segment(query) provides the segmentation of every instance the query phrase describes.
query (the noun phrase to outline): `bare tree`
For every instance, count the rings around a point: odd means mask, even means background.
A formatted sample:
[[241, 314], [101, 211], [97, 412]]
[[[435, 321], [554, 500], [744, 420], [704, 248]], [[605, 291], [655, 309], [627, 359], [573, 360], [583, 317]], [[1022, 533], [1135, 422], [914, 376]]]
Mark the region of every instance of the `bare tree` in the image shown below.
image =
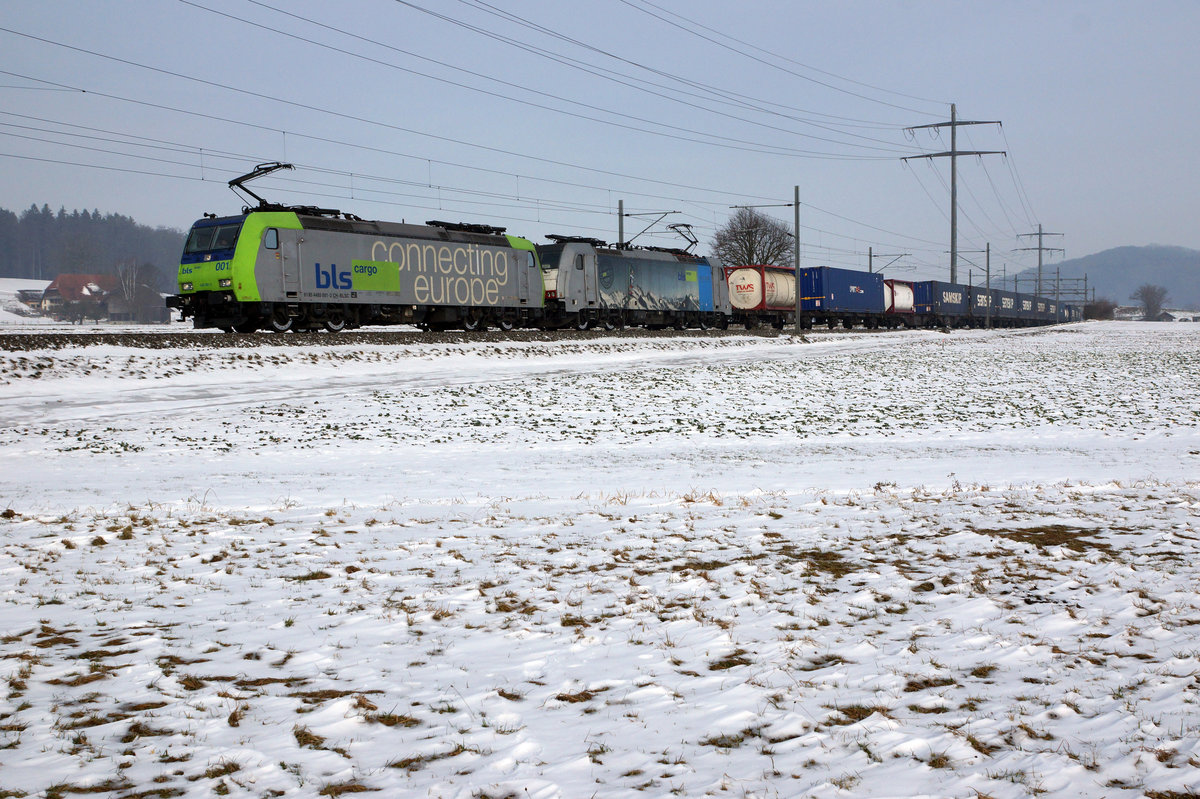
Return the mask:
[[1091, 320], [1111, 320], [1115, 318], [1115, 312], [1117, 307], [1117, 303], [1107, 298], [1100, 298], [1088, 303], [1084, 305], [1084, 318]]
[[780, 266], [792, 266], [794, 246], [791, 229], [786, 224], [752, 208], [740, 208], [730, 219], [727, 224], [715, 233], [713, 248], [714, 254], [728, 265], [737, 266], [752, 264], [766, 264]]
[[140, 270], [135, 260], [116, 265], [121, 295], [126, 302], [131, 305], [135, 302], [141, 280]]
[[1141, 305], [1144, 312], [1144, 319], [1149, 320], [1156, 319], [1163, 310], [1163, 306], [1168, 296], [1168, 290], [1161, 286], [1150, 284], [1142, 284], [1130, 297]]

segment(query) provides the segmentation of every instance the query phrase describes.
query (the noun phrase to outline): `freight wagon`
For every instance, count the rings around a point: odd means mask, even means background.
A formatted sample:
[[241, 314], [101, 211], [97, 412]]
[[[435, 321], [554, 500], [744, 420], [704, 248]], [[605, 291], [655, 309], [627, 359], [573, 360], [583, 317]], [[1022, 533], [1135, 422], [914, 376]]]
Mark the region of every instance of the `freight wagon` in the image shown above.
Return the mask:
[[969, 298], [965, 286], [938, 281], [923, 281], [914, 283], [914, 309], [921, 327], [956, 327], [966, 324], [969, 319]]
[[884, 310], [885, 318], [884, 323], [887, 327], [912, 326], [915, 320], [915, 303], [914, 284], [907, 281], [886, 278], [883, 282], [884, 288]]
[[750, 330], [761, 324], [769, 324], [778, 329], [787, 324], [794, 324], [796, 305], [795, 298], [796, 284], [794, 268], [766, 265], [750, 265], [738, 267], [724, 267], [725, 277], [728, 288], [732, 321]]
[[884, 309], [883, 275], [825, 266], [800, 269], [801, 313], [813, 323], [823, 322], [831, 329], [840, 323], [847, 329], [859, 324], [869, 327], [878, 327], [881, 323], [880, 317]]

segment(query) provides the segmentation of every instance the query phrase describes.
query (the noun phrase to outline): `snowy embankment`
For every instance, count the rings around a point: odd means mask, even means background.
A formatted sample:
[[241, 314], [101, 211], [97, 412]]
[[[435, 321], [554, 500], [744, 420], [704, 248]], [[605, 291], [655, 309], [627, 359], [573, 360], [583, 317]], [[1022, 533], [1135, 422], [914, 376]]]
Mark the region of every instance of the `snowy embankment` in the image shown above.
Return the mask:
[[560, 796], [1188, 796], [1200, 789], [1200, 482], [1200, 327], [1093, 324], [1038, 332], [819, 336], [804, 344], [785, 338], [193, 351], [91, 347], [0, 356], [0, 566], [5, 574], [0, 637], [8, 693], [0, 703], [0, 796], [64, 795], [84, 789], [115, 796], [301, 795]]
[[9, 330], [16, 326], [38, 325], [51, 321], [38, 316], [36, 312], [18, 299], [18, 291], [44, 291], [51, 281], [13, 278], [0, 278], [0, 330]]

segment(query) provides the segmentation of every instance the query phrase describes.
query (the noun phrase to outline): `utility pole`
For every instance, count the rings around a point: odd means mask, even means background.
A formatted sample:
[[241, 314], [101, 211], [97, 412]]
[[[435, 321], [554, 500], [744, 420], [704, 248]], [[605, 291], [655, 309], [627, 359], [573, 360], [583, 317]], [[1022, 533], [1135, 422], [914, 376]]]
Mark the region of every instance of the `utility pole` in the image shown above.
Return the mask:
[[880, 271], [887, 268], [893, 263], [900, 258], [910, 256], [910, 253], [890, 254], [879, 254], [877, 255], [873, 253], [873, 246], [869, 246], [868, 251], [868, 270], [871, 274], [875, 271], [873, 267], [873, 261], [874, 257], [887, 258], [893, 259], [883, 266]]
[[1065, 234], [1059, 233], [1048, 233], [1043, 231], [1043, 226], [1039, 224], [1038, 229], [1035, 233], [1023, 234], [1019, 234], [1019, 237], [1028, 237], [1037, 236], [1038, 240], [1038, 247], [1018, 248], [1019, 250], [1026, 251], [1036, 250], [1038, 253], [1038, 264], [1036, 296], [1042, 297], [1042, 286], [1043, 252], [1052, 252], [1056, 251], [1065, 254], [1065, 250], [1061, 248], [1048, 248], [1043, 246], [1043, 238], [1046, 236], [1062, 236]]
[[987, 329], [991, 329], [991, 301], [992, 297], [990, 287], [990, 241], [986, 245], [985, 265], [986, 263], [986, 281], [985, 286], [987, 293], [988, 300], [987, 307], [985, 314], [985, 325]]
[[950, 282], [957, 283], [957, 171], [956, 163], [958, 155], [968, 155], [981, 156], [991, 154], [1007, 155], [1005, 151], [958, 151], [956, 141], [957, 126], [989, 124], [1001, 125], [1000, 121], [962, 121], [957, 119], [955, 104], [951, 104], [951, 120], [947, 123], [939, 123], [910, 127], [905, 130], [912, 131], [923, 129], [949, 127], [951, 132], [951, 147], [949, 151], [901, 158], [905, 162], [915, 158], [927, 158], [950, 157], [951, 169], [951, 249]]
[[[648, 231], [648, 230], [671, 214], [683, 213], [676, 211], [629, 213], [624, 213], [624, 200], [618, 200], [618, 240], [617, 249], [625, 249], [632, 241]], [[627, 242], [624, 236], [624, 217], [657, 217]]]
[[1056, 321], [1058, 317], [1060, 305], [1060, 277], [1061, 267], [1056, 265], [1055, 297], [1055, 305]]
[[800, 213], [799, 186], [795, 184], [793, 205], [794, 209], [794, 282], [795, 304], [794, 334], [798, 337], [802, 334], [801, 313], [801, 291], [800, 268]]

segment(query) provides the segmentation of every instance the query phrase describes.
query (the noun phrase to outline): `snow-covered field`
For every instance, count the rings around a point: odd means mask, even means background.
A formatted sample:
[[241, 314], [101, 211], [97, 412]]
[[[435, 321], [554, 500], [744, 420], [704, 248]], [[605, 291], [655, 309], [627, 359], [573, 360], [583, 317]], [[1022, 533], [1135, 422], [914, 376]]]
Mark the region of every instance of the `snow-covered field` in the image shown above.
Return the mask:
[[0, 796], [336, 796], [355, 792], [436, 797], [738, 796], [1187, 797], [1200, 789], [1200, 326], [1094, 323], [1033, 332], [827, 334], [804, 341], [742, 337], [197, 350], [94, 347], [0, 354], [0, 671]]

